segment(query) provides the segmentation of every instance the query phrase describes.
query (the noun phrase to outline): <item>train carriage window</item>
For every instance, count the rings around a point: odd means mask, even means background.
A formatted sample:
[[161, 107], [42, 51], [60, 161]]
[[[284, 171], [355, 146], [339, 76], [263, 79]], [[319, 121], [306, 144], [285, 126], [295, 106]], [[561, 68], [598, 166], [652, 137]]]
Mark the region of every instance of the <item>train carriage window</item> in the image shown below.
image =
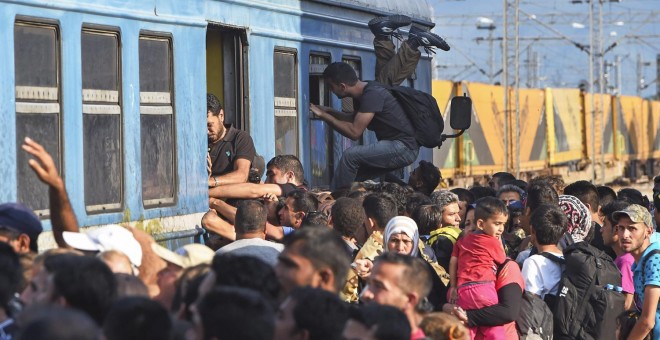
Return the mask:
[[61, 129], [59, 32], [57, 26], [23, 21], [18, 20], [14, 25], [14, 48], [16, 108], [17, 188], [18, 200], [31, 208], [39, 215], [43, 217], [48, 215], [48, 190], [46, 185], [42, 184], [28, 165], [29, 156], [22, 150], [21, 146], [25, 137], [29, 137], [42, 144], [52, 156], [56, 166], [64, 176], [61, 159]]
[[100, 31], [86, 28], [82, 30], [81, 43], [82, 89], [83, 105], [84, 177], [85, 203], [88, 212], [96, 212], [121, 209], [122, 200], [122, 163], [122, 113], [120, 95], [120, 68], [119, 35], [115, 32]]
[[275, 120], [275, 151], [276, 155], [290, 154], [298, 156], [298, 111], [297, 104], [298, 100], [297, 95], [297, 63], [296, 59], [297, 55], [295, 50], [276, 49], [274, 53], [274, 72]]
[[[311, 142], [310, 151], [312, 185], [316, 187], [325, 187], [329, 186], [334, 168], [333, 159], [333, 129], [326, 123], [321, 120], [315, 119], [310, 122], [310, 138]], [[323, 72], [330, 62], [329, 56], [311, 54], [309, 58], [309, 95], [310, 103], [325, 106], [331, 106], [330, 99], [330, 90], [326, 85], [322, 77]]]
[[[359, 80], [361, 77], [361, 61], [359, 57], [343, 56], [342, 61], [352, 66], [356, 72]], [[343, 151], [350, 147], [355, 145], [359, 145], [363, 144], [361, 136], [356, 142], [346, 137], [342, 136], [338, 139], [339, 147], [337, 147]], [[353, 98], [343, 98], [341, 101], [341, 108], [342, 112], [353, 113], [354, 111]]]
[[176, 186], [174, 113], [172, 45], [171, 38], [142, 35], [139, 42], [140, 108], [142, 189], [143, 202], [145, 206], [160, 206], [174, 203], [175, 199]]

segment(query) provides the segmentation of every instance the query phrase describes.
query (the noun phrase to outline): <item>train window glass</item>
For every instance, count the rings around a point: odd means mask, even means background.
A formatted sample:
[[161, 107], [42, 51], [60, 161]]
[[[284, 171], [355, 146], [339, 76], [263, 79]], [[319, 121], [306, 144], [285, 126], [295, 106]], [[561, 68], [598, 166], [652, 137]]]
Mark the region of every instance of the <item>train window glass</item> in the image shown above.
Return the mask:
[[[342, 61], [352, 66], [356, 72], [359, 79], [361, 79], [361, 60], [359, 57], [345, 56], [342, 59]], [[338, 148], [343, 151], [352, 146], [362, 144], [362, 137], [356, 141], [354, 141], [346, 137], [342, 136], [338, 140]], [[341, 101], [341, 112], [352, 113], [354, 112], [353, 98], [343, 98]]]
[[295, 50], [276, 49], [274, 53], [274, 65], [275, 125], [275, 155], [290, 154], [298, 156], [298, 131], [297, 127], [298, 123], [297, 92], [297, 64], [296, 59], [297, 55]]
[[139, 44], [140, 90], [141, 160], [143, 205], [148, 206], [160, 206], [174, 203], [175, 199], [176, 174], [175, 161], [175, 142], [173, 92], [172, 42], [169, 38], [154, 36], [141, 36]]
[[84, 177], [85, 204], [88, 212], [98, 212], [121, 209], [122, 197], [122, 151], [120, 91], [119, 35], [114, 32], [99, 31], [90, 29], [83, 29], [81, 37], [81, 58], [82, 76]]
[[[333, 129], [326, 123], [321, 120], [316, 119], [310, 121], [310, 133], [311, 147], [310, 145], [311, 177], [312, 185], [316, 187], [329, 187], [334, 167], [333, 160]], [[318, 55], [310, 54], [309, 61], [309, 93], [310, 103], [325, 106], [331, 106], [330, 99], [330, 92], [329, 88], [325, 83], [322, 77], [323, 72], [330, 62], [330, 57], [323, 55]]]
[[29, 137], [43, 145], [46, 151], [51, 154], [56, 166], [64, 176], [61, 160], [61, 131], [60, 92], [59, 33], [57, 26], [23, 21], [16, 21], [14, 25], [14, 49], [16, 108], [17, 186], [18, 200], [31, 208], [40, 216], [44, 217], [48, 215], [48, 189], [46, 185], [41, 183], [28, 164], [29, 156], [22, 150], [21, 146], [25, 137]]

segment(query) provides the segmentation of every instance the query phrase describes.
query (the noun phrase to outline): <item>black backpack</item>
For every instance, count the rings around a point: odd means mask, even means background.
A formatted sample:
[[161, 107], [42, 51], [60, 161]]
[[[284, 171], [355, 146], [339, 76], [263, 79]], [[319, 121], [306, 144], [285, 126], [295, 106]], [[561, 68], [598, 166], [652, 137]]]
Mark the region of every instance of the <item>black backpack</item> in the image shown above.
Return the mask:
[[[436, 100], [432, 95], [409, 87], [397, 86], [389, 86], [384, 84], [376, 83], [389, 91], [400, 104], [413, 126], [415, 140], [422, 146], [429, 148], [440, 147], [444, 139], [442, 133], [444, 129], [444, 121]], [[393, 127], [398, 129], [398, 127], [394, 126]]]
[[[553, 316], [551, 311], [547, 304], [538, 296], [528, 291], [523, 291], [523, 294], [520, 306], [519, 314], [515, 321], [517, 332], [521, 340], [552, 340], [553, 336]], [[497, 268], [497, 276], [499, 276], [501, 269], [512, 259], [506, 259], [504, 263]]]
[[524, 291], [520, 308], [520, 312], [516, 322], [516, 328], [521, 340], [537, 340], [535, 339], [549, 340], [553, 339], [553, 316], [552, 312], [546, 303], [538, 296], [528, 291]]
[[[617, 324], [617, 318], [624, 310], [624, 302], [625, 298], [622, 293], [606, 289], [605, 285], [621, 286], [621, 274], [610, 256], [585, 242], [578, 242], [567, 247], [564, 251], [564, 270], [559, 284], [558, 293], [555, 297], [551, 307], [554, 317], [554, 339], [615, 339]], [[552, 259], [549, 255], [545, 257]]]

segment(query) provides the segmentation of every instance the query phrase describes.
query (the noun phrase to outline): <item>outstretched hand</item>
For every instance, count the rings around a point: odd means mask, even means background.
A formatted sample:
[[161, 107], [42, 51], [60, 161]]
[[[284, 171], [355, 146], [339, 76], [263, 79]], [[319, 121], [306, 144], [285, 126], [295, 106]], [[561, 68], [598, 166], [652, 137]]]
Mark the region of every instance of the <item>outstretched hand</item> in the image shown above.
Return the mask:
[[42, 145], [27, 137], [26, 137], [22, 146], [22, 149], [34, 157], [36, 159], [31, 159], [27, 162], [41, 181], [49, 186], [53, 187], [61, 185], [62, 179], [59, 174], [52, 157], [45, 149]]
[[326, 113], [324, 109], [320, 106], [315, 105], [310, 103], [310, 111], [314, 114], [309, 118], [316, 119], [322, 119], [323, 117]]

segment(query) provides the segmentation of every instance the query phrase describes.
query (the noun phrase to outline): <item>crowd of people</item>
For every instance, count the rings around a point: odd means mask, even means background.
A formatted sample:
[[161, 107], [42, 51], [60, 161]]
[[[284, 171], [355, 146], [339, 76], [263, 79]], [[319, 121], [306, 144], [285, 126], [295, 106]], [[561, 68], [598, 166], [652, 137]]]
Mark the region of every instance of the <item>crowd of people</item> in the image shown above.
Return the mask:
[[[22, 149], [34, 157], [29, 164], [41, 181], [48, 185], [52, 231], [57, 248], [39, 250], [36, 242], [43, 229], [39, 218], [21, 203], [0, 204], [0, 340], [19, 339], [352, 339], [516, 339], [530, 337], [568, 339], [660, 339], [660, 250], [656, 228], [660, 223], [660, 175], [654, 179], [653, 200], [631, 187], [615, 192], [612, 188], [579, 181], [566, 185], [560, 176], [541, 176], [525, 181], [505, 172], [496, 173], [468, 188], [440, 189], [440, 169], [422, 160], [405, 183], [389, 172], [413, 162], [419, 149], [414, 134], [384, 126], [384, 120], [401, 118], [402, 112], [388, 111], [388, 94], [361, 81], [343, 64], [331, 65], [324, 75], [336, 95], [360, 100], [367, 92], [370, 97], [348, 123], [330, 109], [313, 106], [313, 112], [344, 134], [357, 137], [368, 127], [376, 129], [379, 143], [355, 148], [341, 157], [331, 191], [307, 187], [303, 164], [294, 155], [279, 155], [266, 162], [257, 155], [250, 135], [224, 124], [224, 112], [219, 100], [209, 93], [207, 103], [209, 210], [200, 222], [208, 232], [203, 244], [191, 243], [173, 251], [156, 243], [150, 234], [129, 226], [111, 225], [81, 232], [61, 178], [50, 155], [36, 142], [26, 138]], [[418, 47], [449, 49], [441, 38], [413, 26], [406, 42], [390, 67], [400, 67], [403, 53], [418, 57]], [[396, 29], [411, 23], [404, 15], [373, 19], [369, 24], [376, 37], [374, 43], [394, 48], [385, 43]], [[392, 84], [402, 79], [380, 64], [380, 81]], [[366, 178], [383, 177], [378, 183]]]

